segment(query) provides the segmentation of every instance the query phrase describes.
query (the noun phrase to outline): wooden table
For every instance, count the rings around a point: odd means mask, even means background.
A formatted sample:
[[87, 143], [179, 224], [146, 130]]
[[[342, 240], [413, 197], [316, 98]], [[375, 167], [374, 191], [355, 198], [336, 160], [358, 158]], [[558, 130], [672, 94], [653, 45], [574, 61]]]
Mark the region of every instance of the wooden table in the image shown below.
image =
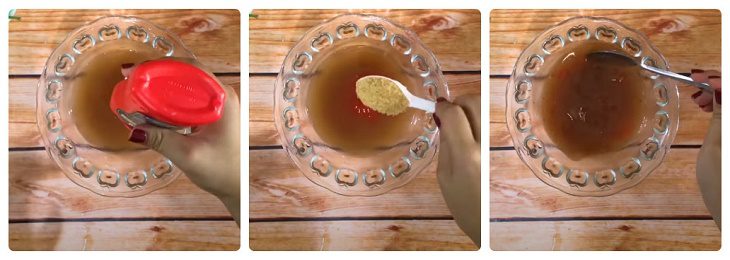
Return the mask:
[[103, 197], [78, 186], [69, 180], [49, 157], [44, 148], [36, 125], [35, 98], [39, 77], [48, 56], [71, 30], [99, 17], [107, 15], [130, 15], [144, 18], [177, 34], [189, 48], [227, 84], [237, 89], [240, 84], [240, 13], [235, 10], [190, 11], [186, 10], [163, 11], [149, 10], [66, 10], [60, 11], [18, 10], [16, 15], [22, 19], [9, 22], [9, 29], [9, 95], [9, 187], [10, 249], [15, 250], [237, 250], [240, 246], [240, 231], [220, 201], [198, 188], [183, 175], [167, 187], [139, 198], [115, 198]]
[[[281, 146], [273, 120], [273, 94], [275, 77], [287, 52], [308, 29], [325, 20], [346, 12], [346, 10], [255, 10], [249, 19], [250, 87], [249, 105], [250, 127], [250, 169], [249, 173], [250, 187], [250, 247], [255, 250], [470, 250], [477, 248], [456, 225], [442, 197], [436, 179], [434, 162], [408, 185], [376, 197], [346, 197], [335, 194], [310, 182], [295, 166]], [[480, 13], [475, 10], [422, 11], [399, 10], [368, 10], [363, 12], [384, 16], [415, 31], [426, 45], [434, 51], [443, 68], [452, 94], [480, 93]]]
[[608, 197], [593, 198], [575, 197], [563, 193], [541, 182], [522, 162], [514, 150], [505, 122], [505, 86], [520, 52], [544, 29], [567, 18], [580, 15], [603, 16], [618, 20], [644, 33], [666, 57], [673, 71], [689, 73], [692, 68], [720, 70], [720, 11], [680, 10], [667, 11], [645, 10], [604, 10], [600, 11], [582, 10], [565, 11], [561, 10], [493, 10], [490, 15], [490, 225], [491, 248], [495, 250], [718, 250], [720, 246], [720, 234], [704, 205], [695, 179], [695, 161], [709, 122], [710, 114], [704, 113], [690, 100], [693, 88], [680, 87], [680, 126], [672, 148], [663, 164], [638, 186]]

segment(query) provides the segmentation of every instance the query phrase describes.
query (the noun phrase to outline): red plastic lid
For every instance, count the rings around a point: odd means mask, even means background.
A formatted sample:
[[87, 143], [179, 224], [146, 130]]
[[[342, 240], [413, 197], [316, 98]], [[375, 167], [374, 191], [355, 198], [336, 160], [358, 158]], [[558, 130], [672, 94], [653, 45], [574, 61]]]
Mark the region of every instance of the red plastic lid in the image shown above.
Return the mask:
[[117, 84], [110, 105], [113, 111], [120, 109], [127, 113], [140, 112], [159, 121], [178, 126], [195, 126], [207, 124], [217, 121], [222, 116], [225, 93], [217, 81], [204, 71], [190, 64], [174, 60], [158, 60], [143, 63], [137, 66], [127, 79]]

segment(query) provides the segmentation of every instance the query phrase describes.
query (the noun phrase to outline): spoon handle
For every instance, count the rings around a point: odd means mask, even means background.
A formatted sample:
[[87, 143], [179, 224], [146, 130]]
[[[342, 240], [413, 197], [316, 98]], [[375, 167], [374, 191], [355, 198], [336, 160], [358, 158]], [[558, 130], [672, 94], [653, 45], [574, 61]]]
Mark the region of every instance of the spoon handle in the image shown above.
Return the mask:
[[702, 83], [694, 81], [689, 77], [684, 76], [673, 72], [664, 70], [641, 63], [641, 67], [650, 71], [663, 76], [669, 77], [687, 84], [697, 87], [706, 92], [713, 93], [711, 87], [706, 83]]
[[408, 106], [415, 108], [423, 110], [429, 113], [435, 113], [435, 107], [436, 103], [430, 100], [425, 99], [415, 96], [410, 96], [409, 99], [410, 105]]

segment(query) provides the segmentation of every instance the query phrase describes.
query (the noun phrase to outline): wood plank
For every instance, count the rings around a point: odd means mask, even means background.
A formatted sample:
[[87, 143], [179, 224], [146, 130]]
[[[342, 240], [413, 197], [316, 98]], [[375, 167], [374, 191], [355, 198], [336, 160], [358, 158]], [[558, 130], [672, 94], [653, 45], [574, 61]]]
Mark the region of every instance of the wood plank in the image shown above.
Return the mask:
[[[9, 82], [9, 147], [42, 147], [43, 145], [38, 128], [36, 124], [36, 94], [39, 78], [35, 77], [10, 77]], [[225, 84], [235, 89], [238, 94], [240, 91], [240, 76], [219, 76], [218, 78]]]
[[291, 217], [450, 217], [451, 215], [443, 199], [436, 178], [436, 164], [432, 163], [412, 181], [406, 185], [382, 195], [373, 197], [349, 197], [336, 194], [309, 181], [295, 166], [283, 149], [273, 149], [269, 150], [249, 150], [249, 218], [254, 219], [261, 219]]
[[[609, 197], [593, 198], [572, 197], [542, 183], [518, 158], [515, 151], [490, 151], [490, 205], [492, 218], [543, 217], [665, 217], [709, 216], [699, 193], [694, 174], [694, 161], [697, 155], [697, 149], [675, 149], [670, 152], [666, 162], [638, 186]], [[451, 215], [443, 201], [435, 176], [435, 164], [431, 165], [412, 182], [404, 187], [374, 198], [346, 197], [340, 196], [332, 200], [333, 193], [312, 183], [301, 174], [281, 149], [250, 151], [250, 218], [311, 217], [382, 217], [431, 216], [446, 216]]]
[[[711, 113], [705, 113], [692, 101], [691, 96], [697, 89], [685, 86], [679, 86], [679, 127], [676, 136], [674, 140], [674, 144], [683, 144], [698, 145], [702, 144], [710, 122]], [[490, 147], [496, 147], [513, 146], [512, 140], [507, 128], [505, 112], [506, 106], [506, 87], [508, 80], [507, 78], [490, 78]]]
[[290, 222], [258, 222], [250, 223], [249, 229], [250, 233], [249, 243], [252, 250], [474, 250], [478, 249], [468, 237], [461, 231], [453, 220], [385, 220], [381, 221], [322, 221]]
[[134, 250], [238, 250], [240, 246], [240, 230], [233, 221], [140, 221], [126, 222], [107, 221], [102, 222], [67, 222], [13, 223], [9, 224], [9, 246], [11, 250], [75, 250], [113, 250], [117, 251]]
[[249, 71], [253, 73], [278, 72], [283, 61], [290, 48], [312, 27], [326, 20], [338, 15], [352, 12], [373, 14], [385, 17], [415, 32], [424, 44], [433, 51], [444, 71], [480, 71], [481, 48], [480, 44], [481, 32], [481, 13], [477, 10], [253, 10], [254, 18], [249, 18]]
[[111, 15], [137, 16], [147, 20], [179, 36], [181, 40], [199, 59], [203, 63], [215, 72], [240, 72], [240, 12], [236, 10], [81, 10], [77, 9], [57, 10], [28, 10], [18, 9], [15, 15], [22, 18], [18, 20], [12, 20], [9, 24], [9, 74], [40, 74], [47, 59], [58, 44], [74, 29], [99, 17]]
[[274, 96], [276, 76], [249, 76], [249, 146], [281, 145], [274, 121]]
[[672, 70], [679, 72], [688, 72], [693, 68], [720, 70], [721, 60], [721, 14], [719, 10], [493, 10], [490, 14], [490, 74], [509, 75], [520, 53], [538, 35], [547, 28], [568, 18], [576, 16], [596, 16], [605, 17], [617, 20], [645, 34], [667, 59]]
[[17, 151], [9, 153], [9, 216], [10, 220], [29, 219], [58, 218], [124, 218], [147, 217], [217, 218], [230, 217], [229, 213], [220, 201], [212, 195], [198, 188], [186, 176], [182, 176], [166, 187], [141, 197], [133, 198], [116, 198], [100, 196], [77, 185], [67, 178], [50, 158], [46, 151]]
[[700, 193], [695, 174], [695, 163], [699, 149], [672, 149], [663, 163], [637, 186], [607, 197], [577, 197], [566, 194], [545, 184], [535, 176], [519, 158], [515, 151], [490, 151], [490, 218], [500, 219], [560, 217], [602, 217], [709, 217]]
[[[249, 145], [254, 146], [280, 145], [280, 141], [275, 127], [273, 115], [273, 95], [276, 77], [274, 76], [249, 76]], [[481, 92], [481, 75], [478, 73], [461, 73], [457, 74], [446, 74], [445, 77], [448, 84], [451, 95], [454, 97], [467, 94], [474, 94], [479, 95]]]
[[490, 223], [490, 242], [492, 250], [512, 250], [516, 251], [535, 250], [635, 250], [720, 250], [720, 231], [712, 220], [609, 220], [607, 221], [560, 221], [494, 222]]

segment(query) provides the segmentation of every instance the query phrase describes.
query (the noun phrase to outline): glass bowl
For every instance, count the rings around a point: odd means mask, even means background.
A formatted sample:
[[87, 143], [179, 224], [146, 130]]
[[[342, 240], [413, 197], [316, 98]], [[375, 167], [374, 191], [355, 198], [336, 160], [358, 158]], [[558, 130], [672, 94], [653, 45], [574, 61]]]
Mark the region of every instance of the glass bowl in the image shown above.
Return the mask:
[[324, 142], [312, 124], [307, 107], [311, 79], [322, 60], [328, 59], [327, 53], [351, 47], [354, 43], [382, 48], [393, 48], [402, 55], [396, 58], [403, 60], [399, 70], [419, 83], [415, 86], [407, 86], [414, 95], [434, 101], [439, 97], [449, 98], [448, 88], [434, 54], [422, 44], [416, 34], [384, 18], [372, 15], [344, 14], [333, 18], [309, 29], [287, 54], [277, 78], [274, 96], [274, 114], [277, 130], [282, 143], [288, 154], [305, 176], [313, 182], [336, 193], [351, 196], [370, 196], [379, 195], [408, 183], [433, 160], [439, 145], [439, 132], [432, 115], [428, 113], [423, 113], [410, 122], [414, 130], [408, 130], [406, 139], [374, 154], [358, 155], [343, 152], [330, 146]]
[[544, 79], [555, 63], [555, 59], [550, 54], [561, 48], [566, 48], [590, 39], [605, 41], [621, 47], [623, 51], [637, 61], [651, 64], [656, 67], [668, 70], [669, 66], [666, 60], [644, 35], [616, 21], [604, 18], [584, 17], [576, 17], [564, 21], [547, 29], [535, 38], [519, 57], [507, 85], [506, 98], [507, 103], [506, 116], [507, 125], [517, 152], [522, 160], [541, 181], [566, 193], [579, 196], [607, 196], [636, 185], [660, 165], [665, 155], [669, 150], [678, 126], [679, 95], [676, 83], [663, 77], [658, 77], [648, 72], [641, 73], [652, 81], [643, 92], [645, 97], [653, 99], [643, 114], [641, 126], [629, 144], [624, 148], [614, 152], [573, 160], [569, 158], [555, 145], [544, 129], [544, 123], [535, 103], [541, 99], [539, 90], [544, 83]]
[[106, 151], [92, 146], [80, 133], [75, 123], [72, 109], [74, 81], [74, 75], [85, 70], [77, 61], [85, 55], [99, 55], [89, 51], [100, 46], [119, 44], [125, 41], [136, 41], [159, 53], [159, 57], [171, 56], [191, 58], [196, 58], [175, 35], [145, 20], [133, 17], [111, 16], [97, 19], [74, 30], [59, 44], [48, 59], [43, 70], [37, 90], [37, 123], [45, 146], [50, 156], [62, 170], [67, 177], [77, 184], [100, 195], [116, 197], [133, 197], [143, 195], [166, 186], [178, 177], [181, 173], [169, 160], [153, 150], [144, 148], [122, 151]]

